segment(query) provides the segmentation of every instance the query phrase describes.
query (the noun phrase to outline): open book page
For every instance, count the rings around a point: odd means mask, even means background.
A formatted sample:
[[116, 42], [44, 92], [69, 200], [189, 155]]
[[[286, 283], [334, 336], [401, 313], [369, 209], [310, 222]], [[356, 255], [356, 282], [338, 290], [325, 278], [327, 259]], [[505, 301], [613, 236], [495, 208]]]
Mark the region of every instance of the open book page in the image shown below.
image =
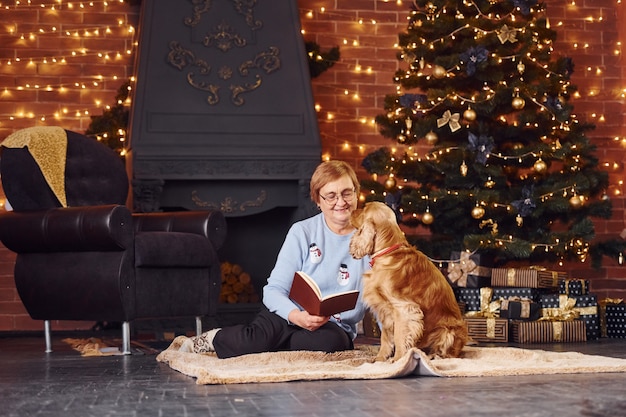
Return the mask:
[[302, 271], [299, 271], [294, 274], [294, 278], [290, 292], [290, 298], [297, 303], [310, 314], [322, 316], [330, 316], [345, 311], [354, 309], [358, 298], [359, 290], [353, 290], [330, 295], [322, 298], [321, 291], [318, 286], [312, 278]]

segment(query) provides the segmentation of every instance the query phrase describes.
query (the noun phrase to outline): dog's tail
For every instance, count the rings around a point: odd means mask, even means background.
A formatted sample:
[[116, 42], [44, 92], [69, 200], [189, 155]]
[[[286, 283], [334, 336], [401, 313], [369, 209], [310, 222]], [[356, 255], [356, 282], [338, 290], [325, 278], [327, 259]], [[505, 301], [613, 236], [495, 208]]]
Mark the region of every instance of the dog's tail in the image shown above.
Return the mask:
[[463, 348], [466, 344], [468, 340], [467, 328], [463, 325], [454, 325], [439, 328], [437, 329], [429, 335], [429, 339], [427, 343], [430, 348], [431, 353], [443, 358], [454, 357], [459, 357]]

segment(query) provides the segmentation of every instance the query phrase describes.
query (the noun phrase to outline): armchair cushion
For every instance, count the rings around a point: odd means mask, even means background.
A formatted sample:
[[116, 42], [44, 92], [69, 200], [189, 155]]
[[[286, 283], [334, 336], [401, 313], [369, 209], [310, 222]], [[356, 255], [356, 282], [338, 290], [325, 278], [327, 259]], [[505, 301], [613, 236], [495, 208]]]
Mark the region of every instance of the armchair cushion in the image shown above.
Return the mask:
[[131, 214], [127, 207], [118, 205], [62, 208], [55, 208], [43, 211], [8, 212], [0, 215], [0, 239], [7, 248], [17, 253], [47, 253], [80, 252], [122, 251], [132, 247], [133, 235]]
[[208, 239], [200, 235], [190, 233], [170, 232], [138, 232], [135, 236], [135, 267], [208, 267], [215, 261], [212, 257], [213, 249]]

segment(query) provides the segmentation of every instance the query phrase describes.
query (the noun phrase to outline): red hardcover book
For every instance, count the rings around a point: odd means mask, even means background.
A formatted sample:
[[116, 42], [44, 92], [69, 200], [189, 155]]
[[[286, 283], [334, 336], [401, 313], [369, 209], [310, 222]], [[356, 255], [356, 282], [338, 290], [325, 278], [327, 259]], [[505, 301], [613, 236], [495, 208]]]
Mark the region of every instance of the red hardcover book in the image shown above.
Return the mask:
[[359, 290], [354, 290], [343, 292], [322, 297], [320, 289], [313, 279], [305, 273], [301, 271], [297, 271], [294, 275], [292, 286], [290, 292], [290, 298], [297, 303], [310, 314], [321, 316], [330, 316], [342, 312], [354, 309], [358, 298]]

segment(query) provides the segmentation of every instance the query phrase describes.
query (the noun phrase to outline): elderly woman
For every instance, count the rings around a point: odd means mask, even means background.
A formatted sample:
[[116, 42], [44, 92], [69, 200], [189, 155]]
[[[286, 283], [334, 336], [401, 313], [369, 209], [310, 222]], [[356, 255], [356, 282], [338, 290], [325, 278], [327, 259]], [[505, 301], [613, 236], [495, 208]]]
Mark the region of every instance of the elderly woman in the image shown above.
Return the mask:
[[365, 311], [360, 295], [355, 309], [330, 316], [311, 315], [288, 297], [295, 272], [303, 271], [314, 279], [320, 288], [323, 296], [355, 289], [361, 290], [361, 277], [368, 265], [368, 259], [354, 260], [349, 253], [349, 242], [355, 230], [350, 223], [350, 215], [357, 207], [359, 184], [355, 172], [347, 163], [340, 161], [328, 161], [320, 164], [313, 173], [310, 183], [310, 197], [322, 212], [313, 217], [294, 223], [288, 232], [273, 269], [263, 290], [263, 301], [264, 307], [249, 324], [213, 329], [198, 336], [184, 340], [180, 349], [184, 351], [201, 352], [214, 351], [220, 359], [253, 353], [286, 350], [310, 350], [330, 352], [352, 349], [357, 332], [356, 325], [363, 318]]

